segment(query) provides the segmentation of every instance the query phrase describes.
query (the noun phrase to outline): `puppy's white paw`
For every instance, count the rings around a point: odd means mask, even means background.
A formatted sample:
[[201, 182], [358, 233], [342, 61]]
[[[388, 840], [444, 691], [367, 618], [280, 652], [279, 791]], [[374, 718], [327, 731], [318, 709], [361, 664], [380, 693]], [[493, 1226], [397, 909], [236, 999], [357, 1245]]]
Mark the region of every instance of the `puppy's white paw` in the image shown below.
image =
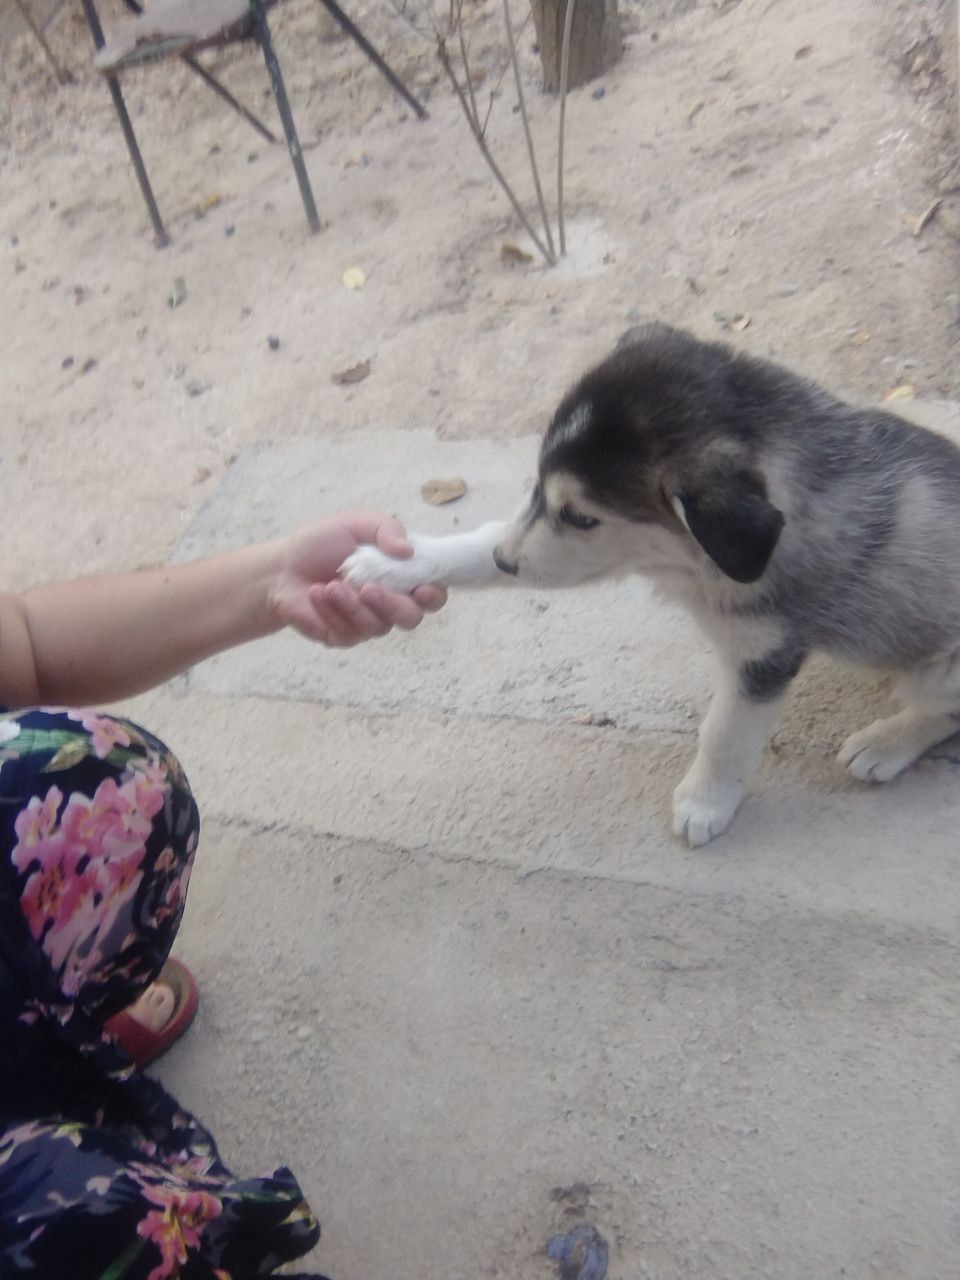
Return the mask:
[[694, 768], [675, 789], [673, 797], [673, 832], [679, 838], [685, 840], [691, 848], [703, 846], [727, 830], [738, 808], [743, 794], [743, 785], [733, 781], [703, 779]]
[[904, 730], [902, 724], [894, 722], [897, 716], [878, 721], [850, 736], [842, 746], [837, 759], [855, 777], [864, 782], [881, 783], [892, 780], [916, 760], [930, 743]]
[[340, 577], [358, 588], [367, 583], [376, 583], [390, 590], [406, 594], [418, 587], [436, 581], [436, 567], [428, 558], [416, 553], [408, 559], [398, 559], [388, 556], [375, 547], [366, 545], [360, 547], [345, 560], [337, 572]]

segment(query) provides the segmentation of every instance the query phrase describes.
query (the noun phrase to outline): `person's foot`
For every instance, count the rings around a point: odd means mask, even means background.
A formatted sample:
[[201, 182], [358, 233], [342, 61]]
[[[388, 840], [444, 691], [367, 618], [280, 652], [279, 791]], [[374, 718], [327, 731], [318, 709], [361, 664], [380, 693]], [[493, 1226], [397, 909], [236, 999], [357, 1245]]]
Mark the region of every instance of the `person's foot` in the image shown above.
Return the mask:
[[155, 1061], [186, 1031], [196, 1012], [198, 1001], [196, 984], [188, 969], [179, 960], [168, 958], [157, 978], [141, 994], [136, 1001], [106, 1022], [105, 1029], [116, 1038], [137, 1066], [143, 1067]]
[[160, 1032], [169, 1022], [176, 1008], [176, 996], [171, 985], [159, 978], [147, 988], [135, 1002], [126, 1008], [125, 1013], [137, 1023], [155, 1034]]

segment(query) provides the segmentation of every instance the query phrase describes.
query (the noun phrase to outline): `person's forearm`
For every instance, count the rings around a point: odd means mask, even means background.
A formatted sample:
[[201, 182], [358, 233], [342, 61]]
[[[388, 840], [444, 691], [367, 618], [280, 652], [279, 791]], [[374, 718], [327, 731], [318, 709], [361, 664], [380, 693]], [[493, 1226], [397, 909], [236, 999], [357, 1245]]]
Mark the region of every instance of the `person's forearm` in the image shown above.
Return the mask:
[[271, 588], [282, 552], [282, 543], [266, 543], [189, 564], [48, 585], [0, 598], [0, 703], [12, 708], [38, 704], [80, 705], [113, 700], [143, 691], [183, 671], [212, 654], [279, 629], [281, 624], [271, 604]]

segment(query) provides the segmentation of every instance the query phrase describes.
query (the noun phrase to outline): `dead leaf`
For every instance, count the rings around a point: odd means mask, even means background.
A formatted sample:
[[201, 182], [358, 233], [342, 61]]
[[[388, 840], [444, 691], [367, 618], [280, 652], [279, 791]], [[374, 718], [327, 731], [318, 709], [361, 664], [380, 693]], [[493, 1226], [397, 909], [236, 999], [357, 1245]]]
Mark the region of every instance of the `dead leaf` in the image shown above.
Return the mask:
[[456, 478], [428, 480], [421, 485], [421, 495], [424, 501], [430, 505], [435, 506], [444, 505], [460, 498], [467, 492], [467, 486], [463, 478]]
[[350, 367], [332, 374], [332, 382], [337, 385], [351, 385], [361, 382], [369, 375], [371, 367], [370, 360], [364, 360]]
[[885, 392], [882, 399], [887, 402], [896, 401], [911, 400], [915, 398], [916, 390], [913, 384], [908, 383], [904, 383], [896, 386]]
[[911, 222], [911, 228], [914, 238], [919, 238], [925, 228], [934, 217], [939, 209], [943, 202], [942, 198], [937, 198], [916, 218]]
[[751, 324], [751, 317], [745, 313], [736, 313], [730, 314], [723, 311], [716, 310], [713, 314], [715, 320], [723, 329], [741, 332]]
[[221, 203], [222, 198], [219, 193], [211, 193], [199, 201], [196, 209], [198, 214], [204, 215]]
[[796, 50], [794, 55], [795, 59], [800, 60], [807, 58], [812, 53], [813, 49], [813, 45], [805, 45], [800, 47]]
[[501, 261], [510, 266], [520, 265], [529, 263], [533, 260], [533, 256], [527, 253], [515, 245], [508, 242], [504, 242], [501, 247], [500, 255]]
[[79, 371], [81, 375], [85, 375], [97, 366], [97, 359], [93, 357], [88, 357], [83, 363]]
[[686, 116], [687, 123], [691, 123], [705, 106], [705, 102], [703, 100], [699, 100], [691, 107]]
[[344, 271], [342, 279], [343, 284], [349, 289], [354, 290], [360, 290], [365, 286], [366, 278], [364, 271], [358, 267], [350, 267]]
[[194, 483], [199, 484], [204, 482], [210, 478], [212, 474], [212, 470], [208, 466], [201, 465], [196, 467], [194, 474]]
[[861, 329], [854, 332], [851, 337], [851, 343], [856, 346], [861, 346], [870, 341], [872, 336], [870, 332]]

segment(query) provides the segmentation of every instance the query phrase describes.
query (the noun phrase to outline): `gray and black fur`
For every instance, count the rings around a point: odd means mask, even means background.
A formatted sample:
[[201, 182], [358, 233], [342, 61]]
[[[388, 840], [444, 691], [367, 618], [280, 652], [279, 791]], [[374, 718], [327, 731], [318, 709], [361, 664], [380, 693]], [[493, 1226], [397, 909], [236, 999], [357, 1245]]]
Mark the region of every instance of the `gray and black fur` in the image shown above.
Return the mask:
[[[524, 548], [541, 520], [556, 534], [598, 539], [609, 520], [616, 522], [619, 564], [650, 575], [665, 593], [686, 603], [718, 648], [728, 681], [737, 687], [718, 697], [704, 727], [695, 778], [680, 786], [699, 795], [694, 811], [719, 809], [716, 818], [678, 818], [678, 827], [694, 844], [710, 838], [728, 824], [739, 798], [748, 764], [733, 766], [731, 751], [750, 762], [756, 754], [735, 731], [734, 721], [760, 723], [760, 703], [776, 711], [789, 684], [812, 649], [902, 675], [900, 691], [909, 709], [852, 738], [841, 757], [859, 777], [883, 781], [958, 727], [952, 718], [960, 707], [960, 451], [950, 442], [884, 411], [852, 407], [781, 367], [657, 324], [629, 331], [611, 356], [585, 375], [563, 399], [543, 440], [535, 500], [500, 548], [498, 563], [524, 580], [524, 565], [547, 584], [543, 553]], [[718, 790], [730, 794], [717, 807], [708, 798]], [[550, 508], [551, 477], [559, 497]]]
[[[881, 409], [856, 409], [783, 368], [658, 324], [630, 331], [610, 358], [586, 375], [563, 400], [546, 435], [541, 454], [541, 479], [555, 469], [576, 473], [596, 503], [635, 522], [678, 523], [673, 499], [681, 501], [688, 529], [722, 588], [724, 578], [746, 587], [744, 591], [719, 590], [713, 604], [723, 614], [778, 617], [787, 633], [769, 661], [788, 678], [797, 672], [797, 657], [817, 648], [866, 665], [897, 669], [934, 659], [960, 639], [960, 448]], [[562, 427], [579, 414], [585, 425], [565, 439]]]
[[612, 355], [583, 377], [560, 403], [542, 443], [537, 486], [513, 520], [442, 540], [412, 536], [416, 555], [400, 563], [363, 548], [344, 567], [351, 582], [376, 580], [402, 590], [426, 581], [477, 585], [503, 570], [523, 586], [567, 586], [613, 574], [641, 573], [692, 612], [719, 654], [719, 675], [694, 764], [674, 793], [674, 830], [696, 846], [726, 830], [772, 730], [789, 684], [813, 649], [897, 674], [901, 710], [849, 738], [838, 758], [861, 780], [885, 782], [959, 728], [960, 702], [960, 448], [888, 412], [852, 407], [783, 368], [655, 323], [629, 331]]

